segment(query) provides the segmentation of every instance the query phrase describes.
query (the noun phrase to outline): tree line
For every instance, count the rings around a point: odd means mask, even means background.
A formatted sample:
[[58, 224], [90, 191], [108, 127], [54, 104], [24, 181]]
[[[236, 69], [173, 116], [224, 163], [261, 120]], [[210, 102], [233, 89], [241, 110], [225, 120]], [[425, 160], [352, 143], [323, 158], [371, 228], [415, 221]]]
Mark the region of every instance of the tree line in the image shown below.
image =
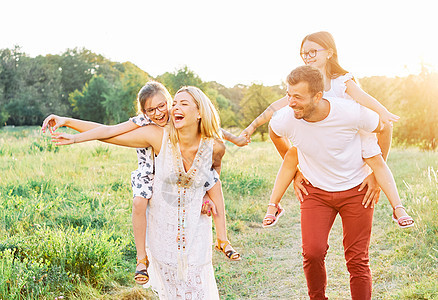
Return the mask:
[[[228, 88], [214, 81], [206, 82], [186, 66], [172, 72], [167, 72], [154, 78], [146, 72], [130, 62], [113, 62], [103, 56], [83, 48], [68, 49], [62, 54], [31, 57], [24, 53], [18, 45], [11, 49], [0, 49], [0, 127], [6, 125], [39, 125], [48, 114], [53, 113], [108, 124], [113, 124], [125, 121], [136, 113], [136, 96], [141, 87], [149, 80], [156, 80], [164, 84], [173, 95], [182, 85], [192, 85], [200, 87], [210, 98], [218, 109], [223, 128], [235, 127], [243, 129], [271, 103], [283, 96], [285, 92], [284, 85], [270, 86], [254, 83], [250, 85], [239, 84]], [[401, 116], [401, 120], [394, 126], [394, 140], [399, 143], [419, 145], [424, 148], [433, 149], [437, 147], [436, 137], [438, 132], [438, 74], [424, 68], [420, 74], [394, 78], [380, 77], [370, 77], [358, 79], [362, 88], [381, 102], [392, 112]], [[264, 139], [268, 127], [265, 125], [258, 129]]]

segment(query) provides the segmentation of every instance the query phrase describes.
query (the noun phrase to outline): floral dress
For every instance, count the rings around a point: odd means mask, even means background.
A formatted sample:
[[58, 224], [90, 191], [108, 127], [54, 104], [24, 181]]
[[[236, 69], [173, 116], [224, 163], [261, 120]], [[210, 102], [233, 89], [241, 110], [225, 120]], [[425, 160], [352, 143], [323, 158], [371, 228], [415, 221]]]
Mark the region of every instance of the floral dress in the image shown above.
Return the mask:
[[161, 149], [155, 160], [156, 167], [153, 196], [149, 203], [147, 234], [147, 250], [150, 263], [148, 271], [150, 276], [149, 284], [159, 295], [160, 299], [204, 299], [208, 300], [219, 299], [212, 263], [212, 235], [211, 218], [201, 213], [203, 197], [208, 189], [212, 187], [217, 179], [217, 174], [212, 168], [213, 139], [202, 138], [191, 168], [185, 172], [179, 145], [174, 145], [170, 142], [168, 134], [165, 130]]
[[[131, 185], [133, 193], [133, 197], [141, 197], [149, 200], [152, 196], [153, 186], [154, 172], [154, 153], [152, 147], [148, 147], [146, 148], [140, 148], [136, 149], [138, 160], [138, 168], [131, 173]], [[139, 115], [129, 119], [131, 121], [140, 127], [145, 126], [152, 124], [156, 124], [145, 115]]]

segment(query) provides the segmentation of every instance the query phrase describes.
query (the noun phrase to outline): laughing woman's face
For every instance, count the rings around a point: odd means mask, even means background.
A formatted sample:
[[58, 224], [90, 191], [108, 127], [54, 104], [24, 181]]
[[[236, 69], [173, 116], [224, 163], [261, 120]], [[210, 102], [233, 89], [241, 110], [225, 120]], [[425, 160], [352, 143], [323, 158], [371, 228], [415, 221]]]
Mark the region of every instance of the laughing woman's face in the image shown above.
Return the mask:
[[189, 93], [185, 92], [181, 92], [177, 94], [176, 93], [171, 111], [171, 117], [175, 126], [177, 129], [199, 123], [200, 118], [200, 114], [195, 101]]

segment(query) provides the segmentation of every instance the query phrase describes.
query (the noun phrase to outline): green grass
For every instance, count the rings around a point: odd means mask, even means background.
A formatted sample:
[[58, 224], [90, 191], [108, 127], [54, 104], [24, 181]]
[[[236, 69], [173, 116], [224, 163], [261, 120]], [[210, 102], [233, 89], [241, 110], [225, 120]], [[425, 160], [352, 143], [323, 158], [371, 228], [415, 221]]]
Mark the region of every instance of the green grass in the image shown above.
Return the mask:
[[[131, 277], [135, 266], [135, 250], [131, 229], [131, 205], [130, 172], [136, 168], [136, 154], [133, 149], [111, 146], [95, 142], [59, 148], [53, 146], [47, 136], [41, 135], [36, 127], [0, 129], [0, 299], [53, 299], [60, 296], [70, 299], [156, 299], [153, 293], [135, 285]], [[270, 142], [254, 142], [247, 147], [240, 148], [227, 144], [227, 153], [224, 157], [221, 176], [226, 202], [229, 238], [245, 259], [237, 263], [227, 261], [221, 253], [214, 251], [213, 262], [221, 299], [307, 299], [307, 289], [302, 268], [299, 205], [289, 189], [282, 202], [287, 211], [275, 228], [261, 229], [261, 223], [281, 159]], [[373, 278], [373, 299], [438, 299], [438, 202], [438, 152], [422, 152], [416, 149], [393, 149], [390, 155], [389, 165], [393, 172], [404, 204], [416, 222], [416, 227], [401, 231], [390, 218], [391, 207], [383, 195], [375, 211], [370, 253]], [[327, 293], [330, 299], [349, 299], [349, 280], [343, 256], [341, 223], [338, 217], [330, 236], [330, 247], [327, 258], [328, 282]]]

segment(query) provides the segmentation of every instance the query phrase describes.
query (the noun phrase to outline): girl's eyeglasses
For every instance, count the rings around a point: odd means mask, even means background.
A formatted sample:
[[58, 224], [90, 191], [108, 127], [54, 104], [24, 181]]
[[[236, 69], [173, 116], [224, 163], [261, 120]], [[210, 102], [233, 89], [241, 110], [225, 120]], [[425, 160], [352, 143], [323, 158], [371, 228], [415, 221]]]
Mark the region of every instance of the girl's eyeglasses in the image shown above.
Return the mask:
[[313, 58], [316, 56], [318, 51], [322, 51], [327, 49], [322, 48], [320, 49], [310, 49], [309, 51], [305, 52], [301, 52], [300, 55], [302, 58], [302, 59]]
[[167, 103], [163, 102], [164, 103], [160, 103], [157, 107], [151, 108], [149, 108], [145, 109], [146, 114], [151, 115], [151, 116], [156, 114], [156, 111], [159, 110], [161, 112], [165, 112], [165, 111], [167, 108]]

